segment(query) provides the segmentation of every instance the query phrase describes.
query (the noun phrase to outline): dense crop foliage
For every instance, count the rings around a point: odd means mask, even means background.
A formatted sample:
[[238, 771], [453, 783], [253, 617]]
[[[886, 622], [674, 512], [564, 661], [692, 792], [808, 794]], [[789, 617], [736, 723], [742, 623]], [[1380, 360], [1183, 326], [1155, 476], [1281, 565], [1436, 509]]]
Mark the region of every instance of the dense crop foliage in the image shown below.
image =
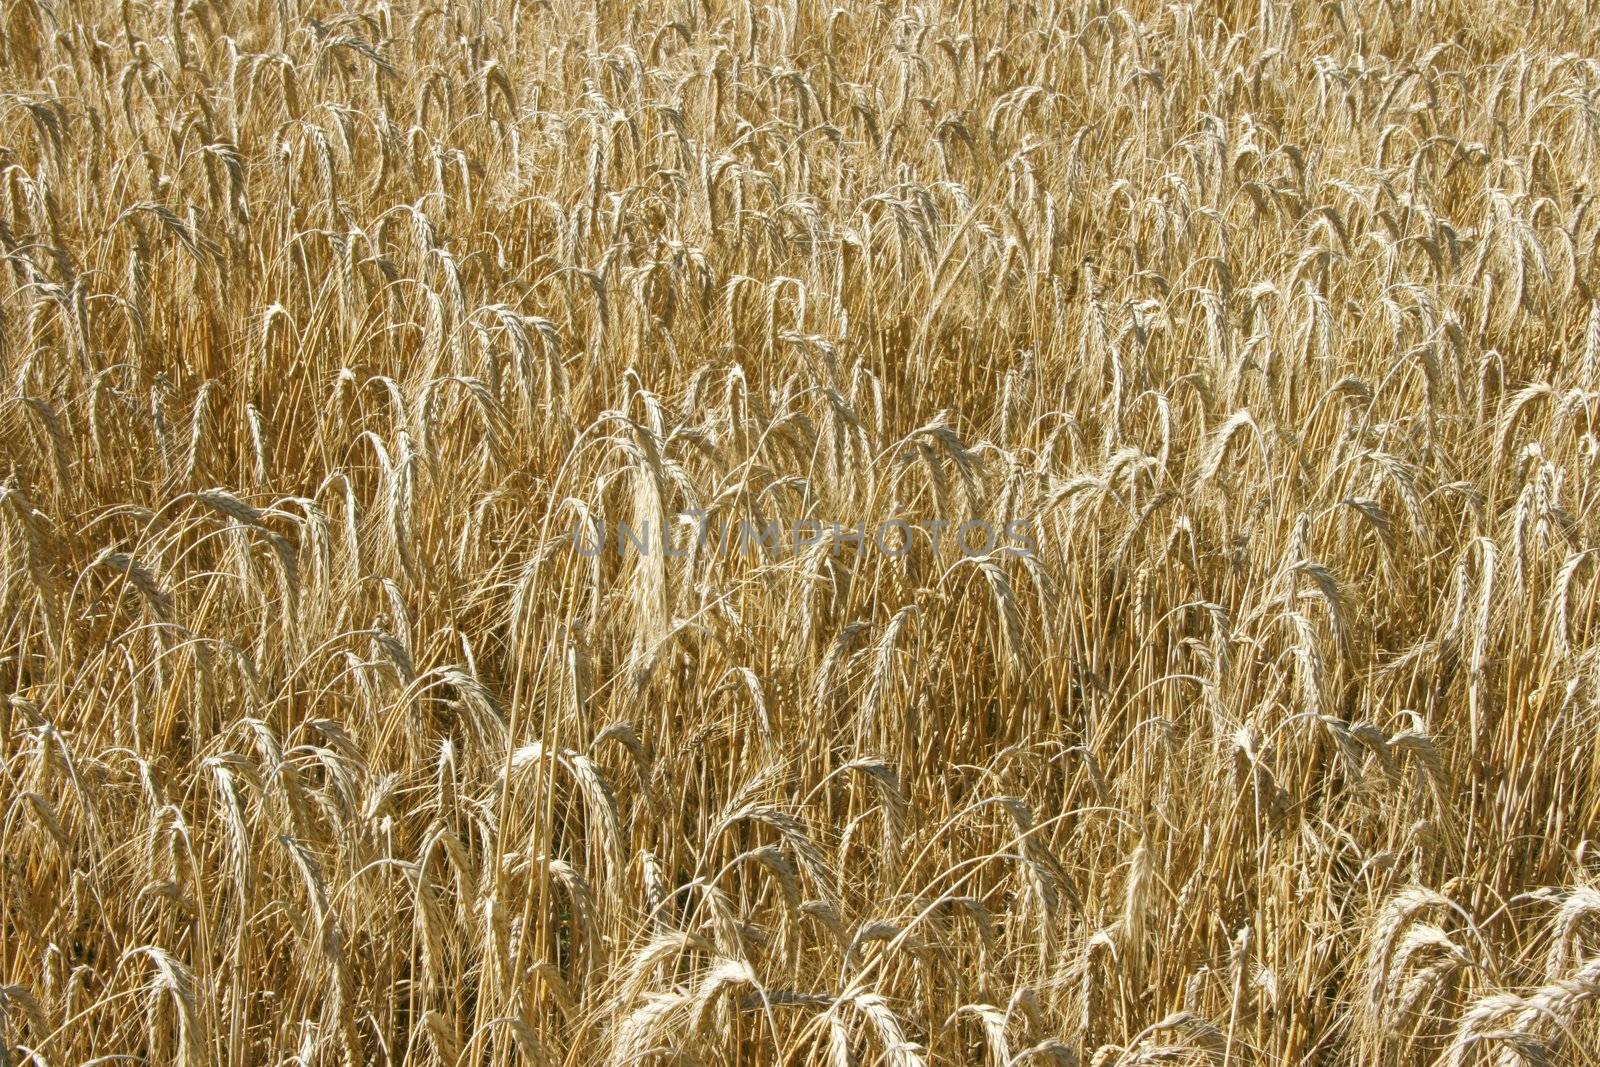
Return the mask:
[[[0, 30], [0, 1063], [734, 1065], [1585, 1064], [1600, 1041], [1600, 526], [1600, 70], [1596, 3], [936, 1], [919, 5], [758, 1], [6, 0]], [[956, 536], [971, 522], [1024, 533], [1036, 552]]]

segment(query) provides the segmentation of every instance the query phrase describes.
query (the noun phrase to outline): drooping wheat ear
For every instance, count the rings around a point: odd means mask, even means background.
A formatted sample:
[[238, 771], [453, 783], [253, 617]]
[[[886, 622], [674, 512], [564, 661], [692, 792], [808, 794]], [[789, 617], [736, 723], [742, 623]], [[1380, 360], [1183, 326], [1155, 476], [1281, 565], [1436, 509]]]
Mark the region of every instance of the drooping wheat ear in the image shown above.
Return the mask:
[[[255, 580], [246, 535], [251, 533], [267, 542], [272, 552], [280, 590], [279, 614], [285, 639], [293, 646], [298, 645], [301, 580], [297, 549], [287, 538], [264, 525], [265, 513], [241, 500], [226, 489], [212, 488], [191, 493], [192, 498], [236, 522], [235, 533], [236, 558], [248, 585], [254, 589]], [[285, 517], [287, 513], [277, 512], [278, 517]]]
[[674, 1044], [667, 1035], [674, 1015], [692, 1002], [688, 993], [658, 993], [647, 994], [643, 1004], [632, 1010], [618, 1026], [611, 1042], [612, 1048], [611, 1067], [633, 1067], [657, 1055], [674, 1051]]
[[598, 766], [586, 756], [575, 752], [564, 753], [564, 761], [569, 767], [583, 797], [589, 820], [597, 827], [602, 852], [605, 858], [608, 882], [615, 888], [619, 886], [626, 866], [626, 847], [627, 839], [613, 790]]
[[288, 837], [281, 837], [280, 842], [289, 852], [292, 862], [302, 879], [311, 908], [312, 926], [315, 934], [313, 945], [326, 966], [329, 982], [328, 1010], [335, 1020], [347, 1056], [354, 1056], [359, 1045], [350, 1000], [350, 976], [343, 947], [344, 935], [337, 915], [331, 908], [318, 864], [302, 843]]
[[746, 803], [727, 814], [711, 829], [710, 839], [716, 839], [729, 828], [741, 822], [751, 822], [768, 826], [775, 831], [794, 854], [800, 870], [804, 873], [814, 892], [824, 899], [831, 901], [835, 899], [835, 880], [823, 854], [801, 819], [770, 804]]
[[644, 901], [649, 918], [658, 932], [669, 929], [671, 916], [666, 913], [668, 894], [666, 879], [658, 857], [651, 850], [641, 850], [640, 855], [641, 874], [644, 890]]
[[1114, 925], [1098, 930], [1086, 940], [1082, 952], [1073, 966], [1078, 982], [1079, 1015], [1077, 1024], [1079, 1037], [1085, 1039], [1100, 1031], [1097, 1014], [1100, 1001], [1098, 994], [1102, 983], [1097, 980], [1096, 958], [1103, 955], [1109, 959], [1109, 971], [1121, 968], [1121, 958], [1117, 947], [1120, 936], [1120, 930]]
[[829, 1012], [835, 1016], [847, 1006], [870, 1024], [883, 1048], [882, 1056], [889, 1067], [927, 1067], [924, 1047], [908, 1042], [904, 1029], [883, 995], [864, 991], [854, 991], [843, 994]]
[[1272, 470], [1266, 454], [1265, 440], [1250, 410], [1241, 408], [1228, 417], [1215, 432], [1201, 457], [1196, 477], [1197, 485], [1204, 485], [1212, 480], [1220, 470], [1231, 443], [1239, 433], [1247, 431], [1254, 438], [1261, 455], [1264, 470]]
[[[721, 959], [698, 983], [689, 1006], [689, 1023], [691, 1030], [697, 1033], [707, 1026], [713, 1009], [729, 994], [743, 988], [752, 990], [760, 997], [764, 992], [755, 972], [744, 960]], [[730, 1029], [725, 1018], [718, 1030], [725, 1033]]]
[[121, 956], [123, 960], [143, 955], [155, 967], [155, 973], [148, 988], [152, 1008], [150, 1041], [153, 1048], [163, 1048], [166, 1044], [161, 1034], [155, 1030], [156, 1006], [163, 1000], [169, 1002], [176, 1015], [178, 1026], [176, 1063], [181, 1067], [207, 1063], [206, 1052], [211, 1040], [205, 1029], [204, 1016], [199, 1009], [193, 973], [188, 967], [161, 948], [153, 945], [131, 948]]
[[[1021, 669], [1025, 640], [1020, 608], [1009, 575], [990, 558], [965, 557], [951, 566], [946, 576], [965, 564], [975, 567], [984, 578], [994, 604], [996, 616], [1000, 623], [999, 629], [1003, 654], [1001, 668], [1011, 673]], [[941, 576], [940, 586], [945, 581]]]
[[1386, 901], [1376, 918], [1368, 948], [1367, 970], [1369, 1003], [1375, 1011], [1381, 1011], [1389, 994], [1391, 969], [1396, 949], [1407, 928], [1423, 914], [1432, 909], [1454, 909], [1453, 903], [1437, 891], [1419, 886], [1402, 891]]
[[430, 1009], [424, 1012], [419, 1027], [441, 1063], [458, 1063], [461, 1056], [461, 1040], [456, 1023], [452, 1016], [435, 1009]]
[[847, 625], [841, 629], [830, 644], [817, 670], [813, 698], [813, 709], [819, 721], [828, 722], [831, 703], [836, 686], [835, 677], [840, 665], [846, 658], [852, 645], [860, 635], [870, 629], [870, 623], [858, 620]]
[[1501, 412], [1496, 422], [1493, 457], [1494, 466], [1502, 466], [1512, 435], [1522, 414], [1538, 401], [1557, 399], [1556, 389], [1547, 382], [1534, 382], [1517, 391]]
[[1572, 1039], [1580, 1010], [1592, 1001], [1600, 998], [1600, 957], [1594, 957], [1565, 977], [1553, 980], [1538, 988], [1526, 998], [1526, 1005], [1509, 1027], [1518, 1050], [1537, 1048], [1548, 1057], [1547, 1062], [1555, 1063], [1554, 1052], [1564, 1040]]
[[1437, 797], [1447, 790], [1450, 780], [1438, 744], [1423, 729], [1419, 718], [1416, 729], [1401, 732], [1389, 738], [1389, 747], [1392, 752], [1409, 756], [1415, 760], [1415, 772], [1419, 783], [1431, 788]]
[[796, 868], [786, 857], [783, 846], [774, 844], [751, 849], [734, 858], [724, 869], [731, 870], [745, 860], [753, 860], [770, 873], [779, 886], [781, 899], [787, 912], [794, 915], [801, 915], [802, 893]]
[[102, 565], [125, 576], [152, 615], [162, 622], [171, 622], [173, 617], [173, 602], [171, 596], [161, 588], [154, 575], [144, 566], [128, 554], [107, 549], [97, 556], [91, 566]]
[[359, 530], [358, 506], [354, 489], [344, 471], [332, 471], [319, 486], [314, 496], [319, 500], [324, 491], [331, 487], [341, 492], [343, 497], [343, 532], [344, 578], [352, 581], [362, 570]]
[[974, 1016], [979, 1020], [992, 1063], [1001, 1067], [1009, 1067], [1014, 1062], [1009, 1041], [1006, 1033], [1007, 1015], [994, 1005], [981, 1003], [964, 1005], [956, 1010], [944, 1023], [947, 1028], [965, 1016]]
[[35, 1037], [35, 1041], [49, 1032], [44, 1011], [37, 998], [27, 989], [20, 985], [0, 985], [0, 1041], [7, 1049], [23, 1044], [20, 1038], [26, 1033], [18, 1023], [24, 1023]]
[[268, 470], [265, 440], [264, 419], [258, 408], [253, 404], [247, 404], [246, 413], [253, 460], [252, 472], [256, 486], [265, 486], [268, 478]]
[[[598, 766], [588, 757], [571, 749], [558, 749], [553, 755], [555, 763], [567, 770], [577, 787], [584, 804], [586, 815], [598, 841], [598, 850], [605, 863], [608, 885], [617, 890], [626, 866], [626, 836], [613, 790]], [[517, 749], [510, 755], [509, 768], [514, 776], [524, 769], [550, 757], [541, 742], [534, 742]]]
[[862, 728], [871, 729], [877, 725], [884, 700], [895, 682], [897, 674], [895, 656], [900, 635], [914, 616], [921, 614], [921, 609], [915, 604], [908, 604], [897, 611], [886, 626], [873, 651], [873, 661], [867, 689], [861, 703]]
[[665, 538], [668, 534], [666, 507], [668, 488], [672, 483], [666, 472], [660, 449], [659, 409], [652, 394], [638, 388], [638, 393], [655, 426], [626, 420], [631, 433], [631, 445], [629, 449], [633, 530], [648, 543], [638, 552], [631, 581], [631, 590], [637, 618], [634, 655], [637, 675], [645, 678], [671, 627], [670, 595], [665, 554], [661, 544], [648, 544], [652, 537]]
[[1585, 549], [1570, 554], [1556, 573], [1547, 599], [1546, 623], [1550, 637], [1552, 650], [1558, 659], [1565, 659], [1571, 651], [1571, 630], [1569, 616], [1571, 589], [1577, 571], [1594, 553], [1594, 549]]
[[[1128, 1063], [1164, 1063], [1174, 1050], [1199, 1050], [1209, 1063], [1224, 1063], [1226, 1042], [1222, 1033], [1215, 1025], [1191, 1012], [1181, 1011], [1165, 1017], [1149, 1025], [1129, 1042], [1128, 1048], [1135, 1051], [1135, 1058]], [[1190, 1044], [1183, 1046], [1147, 1046], [1148, 1039], [1157, 1033], [1176, 1032]]]
[[669, 961], [675, 964], [690, 951], [710, 956], [715, 954], [715, 947], [699, 935], [679, 930], [666, 930], [638, 950], [634, 955], [624, 975], [620, 976], [620, 984], [617, 994], [617, 1006], [624, 1009], [642, 995], [655, 976], [658, 968]]
[[1025, 802], [1019, 797], [1001, 797], [999, 802], [1010, 818], [1016, 833], [1016, 848], [1021, 857], [1023, 871], [1031, 900], [1038, 909], [1039, 944], [1042, 951], [1047, 952], [1053, 947], [1055, 939], [1055, 921], [1061, 909], [1063, 896], [1076, 903], [1078, 894], [1060, 861], [1040, 839], [1032, 814]]
[[[1486, 1062], [1496, 1067], [1543, 1067], [1552, 1063], [1540, 1042], [1530, 1039], [1510, 1026], [1496, 1025], [1505, 1022], [1508, 1016], [1521, 1017], [1530, 1007], [1529, 1000], [1510, 994], [1497, 993], [1483, 996], [1473, 1001], [1458, 1022], [1456, 1032], [1444, 1060], [1446, 1067], [1464, 1067], [1473, 1062]], [[1491, 1045], [1489, 1060], [1477, 1060], [1475, 1055], [1480, 1045]]]
[[1401, 936], [1390, 960], [1387, 983], [1388, 993], [1378, 1006], [1380, 1024], [1387, 1030], [1396, 1031], [1436, 992], [1451, 973], [1471, 965], [1471, 960], [1443, 929], [1433, 924], [1412, 922]]
[[840, 1012], [830, 1011], [825, 1014], [828, 1027], [828, 1067], [851, 1067], [855, 1062], [851, 1052], [850, 1034], [848, 1025]]
[[1580, 957], [1581, 937], [1589, 920], [1600, 918], [1600, 890], [1592, 886], [1584, 885], [1573, 888], [1565, 895], [1552, 922], [1552, 941], [1546, 958], [1545, 971], [1547, 980], [1555, 981], [1561, 978]]
[[1581, 390], [1592, 391], [1600, 387], [1600, 299], [1591, 301], [1586, 328], [1584, 332], [1584, 345], [1577, 385]]
[[398, 455], [392, 467], [387, 468], [387, 491], [386, 496], [390, 546], [406, 576], [414, 580], [419, 573], [414, 536], [414, 509], [416, 474], [419, 458], [411, 445], [411, 435], [402, 428], [398, 433]]
[[50, 461], [49, 469], [52, 485], [58, 499], [65, 497], [70, 483], [71, 451], [66, 430], [58, 414], [50, 404], [36, 397], [22, 396], [18, 400], [36, 420], [43, 431], [43, 438]]
[[207, 759], [206, 764], [221, 802], [221, 813], [225, 826], [234, 892], [241, 903], [247, 900], [254, 887], [257, 865], [243, 797], [238, 785], [240, 777], [249, 782], [260, 791], [260, 783], [253, 763], [232, 752]]
[[841, 772], [857, 772], [866, 777], [875, 788], [884, 807], [883, 842], [885, 862], [892, 862], [892, 857], [905, 839], [909, 823], [909, 805], [903, 793], [898, 775], [888, 763], [870, 758], [858, 758], [842, 766]]
[[201, 386], [196, 395], [191, 412], [188, 448], [182, 480], [189, 483], [195, 476], [199, 462], [201, 442], [209, 423], [209, 400], [217, 385], [216, 381], [208, 379]]
[[1125, 953], [1136, 955], [1145, 944], [1147, 920], [1154, 900], [1155, 880], [1155, 859], [1147, 839], [1141, 838], [1128, 859], [1124, 887], [1123, 911], [1119, 929]]
[[769, 749], [776, 743], [772, 720], [768, 710], [766, 698], [760, 680], [752, 669], [742, 666], [737, 666], [729, 669], [711, 695], [713, 699], [724, 693], [743, 687], [749, 697], [759, 735]]
[[1388, 452], [1377, 450], [1366, 453], [1365, 457], [1377, 466], [1371, 492], [1377, 492], [1380, 484], [1379, 475], [1386, 475], [1400, 499], [1411, 526], [1411, 533], [1425, 549], [1432, 543], [1432, 528], [1427, 519], [1421, 495], [1417, 491], [1417, 471], [1415, 466]]
[[[635, 725], [628, 722], [616, 722], [599, 732], [589, 744], [589, 754], [592, 758], [595, 752], [610, 741], [618, 744], [629, 754], [642, 781], [647, 779], [651, 765], [651, 757]], [[572, 671], [581, 677], [587, 674], [589, 669], [582, 656], [575, 656]], [[581, 641], [575, 641], [573, 645], [574, 653], [581, 647]]]

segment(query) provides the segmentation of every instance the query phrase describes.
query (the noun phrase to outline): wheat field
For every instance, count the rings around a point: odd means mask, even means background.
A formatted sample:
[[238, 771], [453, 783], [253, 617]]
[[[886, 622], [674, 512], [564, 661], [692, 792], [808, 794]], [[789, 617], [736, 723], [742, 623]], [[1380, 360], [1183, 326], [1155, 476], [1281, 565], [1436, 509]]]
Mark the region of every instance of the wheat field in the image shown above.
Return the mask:
[[1600, 1063], [1600, 189], [1600, 2], [1284, 2], [616, 0], [4, 0], [0, 42], [0, 1064], [819, 1065], [838, 1067], [1233, 1065], [1575, 1065]]

